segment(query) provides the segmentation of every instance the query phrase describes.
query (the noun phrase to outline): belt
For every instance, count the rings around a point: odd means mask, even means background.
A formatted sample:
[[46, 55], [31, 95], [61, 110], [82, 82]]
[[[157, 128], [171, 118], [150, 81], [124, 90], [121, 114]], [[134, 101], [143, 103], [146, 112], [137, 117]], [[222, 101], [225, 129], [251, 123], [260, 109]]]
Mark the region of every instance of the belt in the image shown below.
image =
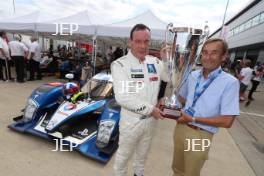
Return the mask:
[[151, 117], [152, 116], [144, 115], [138, 118], [141, 120], [146, 119], [147, 119]]
[[199, 127], [189, 124], [187, 124], [187, 126], [193, 129], [198, 130], [207, 131]]

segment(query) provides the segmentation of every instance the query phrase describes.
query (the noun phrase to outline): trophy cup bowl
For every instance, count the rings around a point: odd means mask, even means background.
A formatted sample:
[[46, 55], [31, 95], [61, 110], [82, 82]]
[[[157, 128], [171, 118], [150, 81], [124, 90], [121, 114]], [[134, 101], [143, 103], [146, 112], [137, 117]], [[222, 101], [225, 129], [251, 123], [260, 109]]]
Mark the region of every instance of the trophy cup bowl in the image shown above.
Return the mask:
[[185, 84], [192, 69], [192, 66], [197, 56], [196, 52], [199, 44], [199, 38], [202, 33], [202, 29], [196, 29], [185, 27], [173, 27], [169, 24], [165, 35], [166, 37], [166, 44], [167, 42], [167, 37], [169, 36], [168, 31], [173, 38], [170, 51], [167, 51], [166, 55], [168, 64], [169, 78], [169, 82], [170, 88], [172, 92], [170, 97], [165, 97], [165, 105], [160, 108], [165, 113], [165, 118], [176, 119], [181, 116], [181, 110], [183, 107], [181, 100], [179, 97], [179, 93], [184, 84]]
[[161, 107], [162, 110], [165, 115], [165, 118], [174, 119], [176, 119], [180, 117], [181, 115], [181, 107], [176, 105], [175, 106], [171, 106], [173, 105], [166, 103], [168, 104], [166, 104], [162, 106]]

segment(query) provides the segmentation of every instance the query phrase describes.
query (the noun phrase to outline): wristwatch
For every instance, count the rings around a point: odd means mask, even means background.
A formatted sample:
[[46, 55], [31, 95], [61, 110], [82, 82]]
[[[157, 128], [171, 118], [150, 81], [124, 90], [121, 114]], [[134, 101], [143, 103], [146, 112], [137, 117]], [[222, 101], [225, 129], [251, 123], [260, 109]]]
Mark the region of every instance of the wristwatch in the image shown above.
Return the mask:
[[192, 117], [192, 122], [195, 123], [196, 123], [196, 118]]

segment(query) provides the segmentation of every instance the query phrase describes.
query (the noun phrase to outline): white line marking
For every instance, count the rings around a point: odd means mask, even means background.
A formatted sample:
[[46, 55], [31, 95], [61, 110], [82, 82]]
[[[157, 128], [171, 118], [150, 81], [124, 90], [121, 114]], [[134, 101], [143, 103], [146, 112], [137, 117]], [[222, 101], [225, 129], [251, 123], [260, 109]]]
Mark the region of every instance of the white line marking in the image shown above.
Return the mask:
[[240, 111], [240, 113], [250, 115], [262, 117], [264, 117], [264, 115], [263, 114], [251, 113]]

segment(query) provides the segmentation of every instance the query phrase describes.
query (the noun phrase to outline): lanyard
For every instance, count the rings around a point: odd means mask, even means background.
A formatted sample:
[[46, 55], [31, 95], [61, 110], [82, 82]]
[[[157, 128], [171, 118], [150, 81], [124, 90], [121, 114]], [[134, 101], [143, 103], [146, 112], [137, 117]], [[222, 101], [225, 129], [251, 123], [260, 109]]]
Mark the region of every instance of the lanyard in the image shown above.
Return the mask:
[[216, 78], [221, 74], [222, 70], [223, 69], [218, 69], [220, 70], [208, 78], [208, 82], [207, 80], [206, 82], [203, 86], [201, 90], [202, 91], [198, 91], [199, 86], [201, 81], [202, 75], [202, 71], [199, 76], [195, 87], [194, 98], [193, 102], [191, 107], [193, 108], [196, 104], [197, 101], [205, 91]]

